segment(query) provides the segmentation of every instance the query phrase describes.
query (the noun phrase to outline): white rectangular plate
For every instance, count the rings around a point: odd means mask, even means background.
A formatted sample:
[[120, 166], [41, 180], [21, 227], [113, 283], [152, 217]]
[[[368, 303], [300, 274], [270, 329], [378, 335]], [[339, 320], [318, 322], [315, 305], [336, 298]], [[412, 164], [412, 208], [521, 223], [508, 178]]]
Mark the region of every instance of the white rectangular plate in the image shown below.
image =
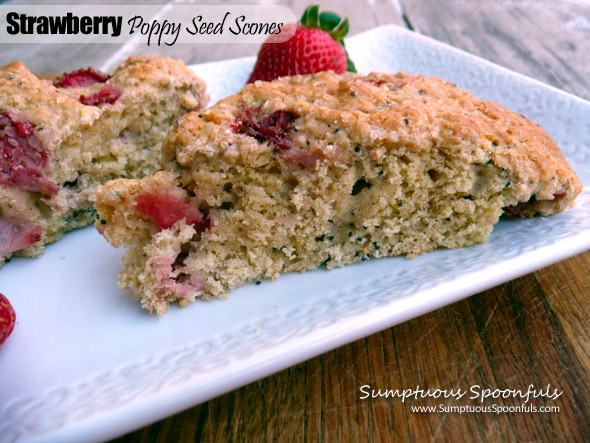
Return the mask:
[[[590, 103], [438, 42], [394, 26], [385, 26], [350, 38], [347, 44], [360, 72], [379, 71], [437, 75], [475, 93], [479, 97], [492, 100], [538, 121], [557, 141], [586, 186], [575, 207], [553, 217], [499, 222], [487, 243], [457, 250], [438, 250], [413, 259], [397, 258], [373, 260], [333, 271], [322, 270], [281, 276], [277, 281], [247, 286], [232, 292], [228, 301], [197, 302], [185, 308], [173, 307], [162, 319], [143, 311], [129, 293], [119, 290], [116, 285], [122, 251], [111, 248], [93, 227], [74, 232], [48, 248], [41, 259], [14, 259], [0, 271], [0, 291], [10, 298], [18, 315], [16, 330], [0, 350], [0, 441], [72, 441], [103, 440], [115, 437], [334, 348], [438, 308], [590, 248]], [[255, 59], [249, 58], [194, 66], [194, 71], [207, 81], [212, 102], [241, 89]]]

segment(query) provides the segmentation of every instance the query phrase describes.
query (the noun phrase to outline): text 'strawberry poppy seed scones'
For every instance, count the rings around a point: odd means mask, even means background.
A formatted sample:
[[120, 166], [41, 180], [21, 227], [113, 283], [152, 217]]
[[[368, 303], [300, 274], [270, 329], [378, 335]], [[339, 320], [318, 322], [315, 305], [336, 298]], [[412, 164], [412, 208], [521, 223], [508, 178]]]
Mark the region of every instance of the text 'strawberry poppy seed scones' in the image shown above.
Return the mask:
[[92, 68], [78, 70], [51, 80], [38, 78], [18, 61], [0, 68], [0, 265], [12, 255], [35, 256], [40, 254], [44, 245], [58, 239], [63, 233], [92, 223], [95, 218], [94, 209], [88, 199], [89, 189], [108, 180], [123, 177], [139, 178], [159, 168], [161, 140], [176, 119], [187, 112], [204, 107], [206, 103], [205, 84], [181, 62], [166, 57], [143, 56], [129, 58], [110, 75]]
[[114, 180], [96, 189], [94, 195], [99, 216], [97, 227], [115, 247], [127, 245], [121, 287], [133, 289], [145, 308], [162, 315], [172, 301], [185, 305], [197, 297], [212, 298], [248, 282], [264, 278], [276, 278], [281, 272], [310, 270], [324, 263], [328, 269], [367, 259], [404, 254], [410, 257], [441, 247], [455, 248], [485, 241], [500, 216], [505, 212], [522, 216], [548, 215], [570, 206], [582, 187], [553, 140], [535, 123], [496, 104], [480, 100], [441, 79], [403, 74], [339, 75], [329, 72], [305, 76], [284, 77], [272, 82], [257, 82], [201, 113], [192, 112], [179, 119], [163, 142], [163, 170], [141, 180]]

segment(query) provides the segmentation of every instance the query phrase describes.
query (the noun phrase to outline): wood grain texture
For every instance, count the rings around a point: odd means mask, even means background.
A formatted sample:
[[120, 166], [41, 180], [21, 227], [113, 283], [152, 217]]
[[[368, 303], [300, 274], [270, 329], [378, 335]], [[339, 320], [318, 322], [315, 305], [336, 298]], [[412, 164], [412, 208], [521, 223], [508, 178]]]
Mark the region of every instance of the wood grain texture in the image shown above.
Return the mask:
[[590, 8], [590, 2], [542, 1], [526, 0], [512, 1], [402, 0], [403, 9], [412, 26], [424, 34], [490, 60], [513, 70], [571, 92], [586, 99], [590, 98]]
[[[585, 253], [340, 348], [117, 439], [118, 442], [189, 441], [433, 441], [589, 441], [590, 435], [590, 252]], [[586, 1], [520, 1], [384, 0], [344, 1], [330, 0], [321, 3], [323, 9], [333, 9], [351, 17], [351, 35], [385, 23], [406, 24], [420, 32], [580, 96], [590, 99], [590, 4]], [[419, 401], [381, 398], [361, 399], [360, 387], [368, 384], [374, 389], [407, 389], [415, 387], [465, 390], [474, 385], [492, 389], [525, 389], [531, 384], [540, 389], [548, 384], [564, 392], [555, 402], [537, 399], [535, 405], [559, 405], [560, 413], [412, 413], [412, 405], [478, 405], [476, 400], [445, 401], [426, 399]], [[19, 47], [0, 45], [0, 64], [20, 58], [35, 71], [64, 71], [84, 65], [102, 66], [132, 54], [146, 53], [146, 47], [105, 45], [63, 47], [46, 45]], [[189, 64], [256, 54], [257, 45], [185, 45], [166, 49], [150, 48], [147, 52], [159, 52], [182, 59]], [[308, 2], [283, 0], [274, 3], [285, 4], [299, 16]], [[512, 399], [499, 399], [496, 404], [509, 406], [521, 403]], [[219, 4], [254, 3], [227, 0], [200, 3]]]

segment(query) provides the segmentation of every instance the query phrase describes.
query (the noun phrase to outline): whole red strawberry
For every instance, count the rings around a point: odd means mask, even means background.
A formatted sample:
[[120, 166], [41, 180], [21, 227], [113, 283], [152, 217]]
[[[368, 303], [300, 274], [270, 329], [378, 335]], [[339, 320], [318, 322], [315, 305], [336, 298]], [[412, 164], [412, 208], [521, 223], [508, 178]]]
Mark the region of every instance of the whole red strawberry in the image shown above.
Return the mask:
[[16, 315], [14, 309], [10, 303], [4, 295], [0, 294], [0, 345], [5, 341], [12, 332], [15, 326], [16, 320]]
[[312, 5], [307, 8], [298, 24], [293, 23], [285, 25], [282, 32], [295, 32], [289, 40], [282, 42], [277, 42], [280, 38], [280, 34], [271, 36], [263, 43], [259, 52], [257, 61], [247, 83], [251, 83], [258, 80], [270, 81], [282, 76], [302, 74], [308, 74], [331, 70], [336, 73], [341, 74], [347, 71], [356, 72], [353, 64], [348, 57], [344, 45], [343, 38], [349, 30], [349, 18], [341, 19], [337, 14], [330, 12], [323, 12], [319, 14], [319, 5]]

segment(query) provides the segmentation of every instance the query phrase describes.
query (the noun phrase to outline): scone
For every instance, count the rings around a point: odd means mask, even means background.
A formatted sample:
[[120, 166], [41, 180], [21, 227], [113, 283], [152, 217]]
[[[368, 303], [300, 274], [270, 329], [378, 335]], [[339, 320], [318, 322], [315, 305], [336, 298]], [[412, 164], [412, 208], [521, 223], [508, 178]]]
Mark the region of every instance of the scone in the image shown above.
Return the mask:
[[95, 220], [95, 212], [88, 198], [90, 189], [108, 180], [123, 177], [139, 178], [159, 168], [161, 140], [180, 115], [206, 106], [205, 84], [181, 62], [167, 57], [142, 56], [129, 58], [110, 75], [91, 68], [74, 71], [53, 80], [42, 79], [32, 74], [21, 62], [13, 62], [0, 68], [0, 267], [11, 255], [38, 256], [44, 245], [55, 241], [67, 231], [90, 224]]
[[331, 72], [254, 83], [203, 112], [188, 113], [175, 124], [163, 143], [162, 171], [141, 180], [115, 180], [95, 189], [94, 198], [99, 217], [96, 226], [114, 247], [127, 246], [120, 286], [134, 290], [144, 307], [161, 315], [173, 301], [185, 305], [197, 297], [212, 298], [253, 280], [277, 278], [281, 272], [310, 270], [324, 264], [329, 269], [375, 257], [402, 255], [412, 257], [440, 247], [456, 248], [485, 241], [503, 212], [519, 216], [548, 215], [568, 208], [581, 190], [581, 184], [554, 142], [539, 125], [498, 105], [481, 100], [440, 79], [404, 74], [337, 75]]

